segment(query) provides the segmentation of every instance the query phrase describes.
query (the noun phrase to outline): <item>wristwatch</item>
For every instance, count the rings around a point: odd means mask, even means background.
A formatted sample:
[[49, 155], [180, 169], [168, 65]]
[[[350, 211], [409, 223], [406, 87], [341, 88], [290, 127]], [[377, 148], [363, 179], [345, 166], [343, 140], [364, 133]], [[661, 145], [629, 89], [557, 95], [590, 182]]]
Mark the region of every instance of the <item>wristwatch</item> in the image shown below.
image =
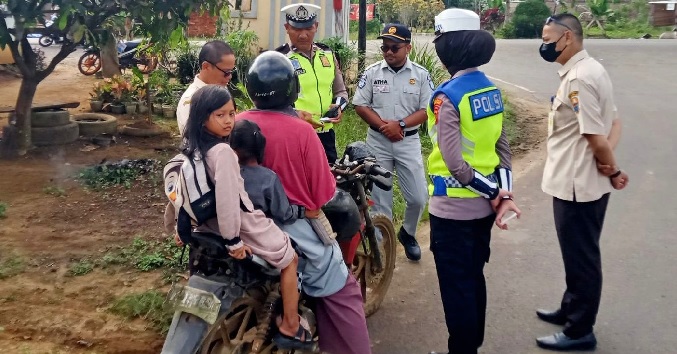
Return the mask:
[[405, 124], [404, 120], [400, 119], [399, 121], [399, 125], [402, 130], [404, 130], [406, 127], [406, 122]]

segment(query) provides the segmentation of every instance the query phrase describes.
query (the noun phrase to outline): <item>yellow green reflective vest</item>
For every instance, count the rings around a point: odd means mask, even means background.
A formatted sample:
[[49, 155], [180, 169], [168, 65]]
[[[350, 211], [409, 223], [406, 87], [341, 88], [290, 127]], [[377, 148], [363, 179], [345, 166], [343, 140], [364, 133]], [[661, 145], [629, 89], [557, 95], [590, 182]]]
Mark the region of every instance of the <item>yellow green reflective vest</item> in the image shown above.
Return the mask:
[[433, 111], [434, 101], [438, 94], [444, 94], [452, 103], [459, 113], [463, 159], [477, 171], [486, 176], [492, 175], [499, 164], [500, 160], [496, 150], [496, 144], [501, 134], [502, 129], [504, 108], [501, 93], [487, 77], [481, 71], [474, 71], [441, 84], [431, 96], [431, 100], [427, 109], [429, 133], [432, 141], [433, 148], [428, 160], [428, 172], [431, 182], [428, 187], [430, 196], [437, 196], [444, 195], [455, 198], [475, 198], [481, 196], [466, 188], [457, 181], [448, 169], [438, 146], [437, 131], [438, 123], [437, 118]]
[[[314, 120], [319, 123], [319, 119], [328, 111], [333, 99], [333, 85], [335, 77], [335, 65], [334, 54], [327, 47], [320, 44], [315, 44], [313, 56], [311, 61], [303, 55], [290, 49], [288, 44], [277, 49], [288, 57], [291, 61], [299, 80], [300, 86], [300, 91], [299, 96], [294, 105], [296, 109], [306, 111], [312, 114]], [[334, 126], [330, 123], [325, 123], [323, 127], [316, 129], [318, 132], [327, 131]]]

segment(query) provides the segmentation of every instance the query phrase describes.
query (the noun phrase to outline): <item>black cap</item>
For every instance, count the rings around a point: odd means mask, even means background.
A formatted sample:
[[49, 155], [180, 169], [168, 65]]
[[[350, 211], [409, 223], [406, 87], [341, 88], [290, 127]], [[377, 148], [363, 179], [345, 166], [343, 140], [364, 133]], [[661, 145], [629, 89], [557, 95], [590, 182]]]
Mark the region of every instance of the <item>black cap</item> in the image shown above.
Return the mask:
[[266, 51], [256, 57], [250, 66], [247, 76], [246, 87], [248, 93], [257, 109], [267, 109], [284, 108], [291, 105], [298, 99], [299, 89], [298, 77], [295, 75], [294, 68], [290, 60], [284, 55], [275, 51]]
[[411, 32], [405, 25], [399, 24], [386, 24], [380, 35], [376, 39], [389, 39], [401, 43], [407, 43], [411, 42]]

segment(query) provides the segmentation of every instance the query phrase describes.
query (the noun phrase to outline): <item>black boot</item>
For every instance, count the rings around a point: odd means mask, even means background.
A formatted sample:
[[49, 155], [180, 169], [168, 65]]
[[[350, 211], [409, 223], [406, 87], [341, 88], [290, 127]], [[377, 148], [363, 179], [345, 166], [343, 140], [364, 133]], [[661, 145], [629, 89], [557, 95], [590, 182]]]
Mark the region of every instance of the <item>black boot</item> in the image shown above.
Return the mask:
[[408, 259], [414, 261], [419, 261], [421, 257], [421, 250], [419, 245], [417, 241], [414, 236], [410, 235], [405, 231], [403, 227], [401, 227], [398, 234], [398, 240], [403, 246], [405, 250], [405, 254]]

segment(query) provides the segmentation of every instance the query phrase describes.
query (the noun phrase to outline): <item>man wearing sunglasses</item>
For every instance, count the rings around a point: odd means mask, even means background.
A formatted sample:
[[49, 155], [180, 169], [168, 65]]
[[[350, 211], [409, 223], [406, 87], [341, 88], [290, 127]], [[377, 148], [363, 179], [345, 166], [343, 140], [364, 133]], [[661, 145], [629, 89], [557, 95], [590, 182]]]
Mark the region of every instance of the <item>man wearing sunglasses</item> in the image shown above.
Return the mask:
[[[297, 110], [301, 112], [301, 116], [314, 127], [322, 143], [329, 163], [333, 164], [337, 158], [335, 135], [333, 125], [341, 122], [342, 112], [346, 107], [348, 97], [342, 74], [335, 56], [329, 47], [323, 44], [314, 42], [314, 38], [318, 28], [317, 18], [321, 7], [313, 4], [299, 3], [286, 6], [281, 9], [285, 16], [286, 22], [284, 26], [291, 42], [274, 49], [287, 56], [291, 61], [300, 84], [300, 90], [298, 98], [294, 105]], [[334, 108], [338, 108], [334, 114], [326, 114]], [[324, 122], [319, 119], [326, 118]]]
[[179, 131], [182, 135], [189, 116], [191, 97], [197, 90], [207, 85], [211, 84], [227, 86], [235, 72], [235, 57], [234, 52], [228, 44], [219, 40], [214, 40], [204, 44], [199, 54], [198, 61], [200, 71], [186, 90], [179, 101], [176, 112]]
[[[419, 220], [427, 201], [427, 190], [418, 128], [426, 119], [426, 107], [432, 93], [434, 85], [427, 70], [421, 66], [409, 60], [408, 55], [411, 49], [411, 32], [406, 26], [399, 24], [386, 24], [379, 38], [383, 40], [381, 48], [383, 60], [368, 67], [360, 78], [353, 101], [357, 113], [369, 126], [366, 142], [375, 154], [379, 163], [386, 169], [396, 172], [406, 204], [403, 224], [398, 233], [398, 239], [404, 247], [407, 258], [418, 262], [422, 253], [415, 237]], [[381, 212], [392, 218], [393, 191], [385, 191], [375, 186], [372, 193], [375, 204], [373, 212]]]
[[610, 193], [614, 189], [621, 190], [628, 184], [628, 177], [617, 165], [613, 151], [620, 137], [620, 122], [617, 118], [617, 110], [614, 103], [612, 83], [604, 67], [597, 61], [589, 56], [583, 45], [583, 32], [581, 24], [575, 16], [566, 13], [552, 16], [546, 20], [542, 33], [543, 42], [538, 50], [544, 60], [562, 65], [558, 72], [561, 82], [552, 103], [548, 119], [547, 157], [543, 175], [542, 188], [544, 192], [553, 196], [553, 207], [556, 231], [562, 253], [566, 278], [566, 288], [559, 307], [556, 311], [537, 310], [537, 316], [545, 322], [564, 326], [563, 331], [537, 339], [537, 344], [545, 349], [559, 350], [592, 349], [597, 343], [593, 330], [600, 303], [602, 284], [601, 257], [599, 243]]

